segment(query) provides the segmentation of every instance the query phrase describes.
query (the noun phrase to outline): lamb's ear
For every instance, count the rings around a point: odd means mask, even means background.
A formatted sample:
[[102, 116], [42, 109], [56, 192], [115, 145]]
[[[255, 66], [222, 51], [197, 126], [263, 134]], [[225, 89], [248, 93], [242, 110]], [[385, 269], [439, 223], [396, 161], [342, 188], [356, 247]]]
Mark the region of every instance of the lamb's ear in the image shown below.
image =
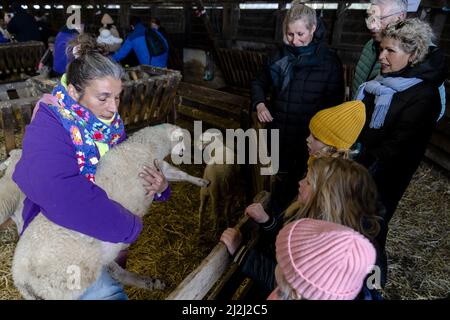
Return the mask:
[[182, 129], [178, 127], [174, 127], [169, 130], [169, 138], [171, 142], [180, 142], [184, 140], [184, 134], [183, 129]]

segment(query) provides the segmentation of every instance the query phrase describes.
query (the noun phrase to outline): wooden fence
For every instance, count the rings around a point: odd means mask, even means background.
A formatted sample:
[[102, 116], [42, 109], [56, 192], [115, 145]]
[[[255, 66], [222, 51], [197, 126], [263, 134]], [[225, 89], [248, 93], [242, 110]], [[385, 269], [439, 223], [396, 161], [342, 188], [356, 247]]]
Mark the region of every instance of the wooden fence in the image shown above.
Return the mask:
[[21, 74], [34, 75], [36, 74], [37, 66], [45, 50], [45, 46], [42, 42], [34, 41], [27, 41], [29, 42], [11, 43], [0, 44], [0, 81], [4, 82], [7, 81], [15, 81], [20, 80]]
[[177, 120], [187, 120], [189, 121], [200, 120], [204, 123], [205, 127], [212, 127], [223, 130], [228, 129], [247, 128], [249, 119], [250, 101], [248, 98], [233, 94], [208, 88], [202, 86], [181, 82], [178, 89], [177, 94], [180, 100], [177, 109]]
[[254, 51], [249, 51], [233, 49], [218, 49], [218, 62], [224, 75], [225, 81], [230, 85], [241, 88], [250, 88], [250, 83], [255, 77], [267, 60], [267, 56], [266, 54]]

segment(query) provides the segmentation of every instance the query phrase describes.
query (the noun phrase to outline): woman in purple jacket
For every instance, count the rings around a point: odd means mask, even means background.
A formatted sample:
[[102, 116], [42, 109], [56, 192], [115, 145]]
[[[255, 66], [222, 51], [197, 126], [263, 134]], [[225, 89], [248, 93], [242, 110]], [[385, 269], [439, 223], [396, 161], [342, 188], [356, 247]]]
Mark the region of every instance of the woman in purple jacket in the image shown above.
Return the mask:
[[[53, 91], [51, 96], [45, 96], [40, 101], [31, 124], [27, 126], [23, 141], [23, 153], [12, 178], [27, 197], [24, 203], [23, 217], [25, 230], [34, 217], [40, 213], [54, 223], [98, 239], [114, 243], [133, 243], [137, 238], [142, 228], [142, 221], [118, 203], [109, 199], [105, 191], [95, 184], [95, 174], [98, 161], [108, 150], [126, 138], [123, 123], [118, 113], [119, 100], [122, 87], [121, 79], [123, 71], [120, 65], [106, 57], [93, 38], [87, 35], [80, 35], [71, 44], [70, 52], [74, 53], [74, 58], [67, 68], [67, 72]], [[84, 297], [88, 299], [127, 299], [122, 286], [112, 280], [106, 270]], [[147, 183], [144, 187], [150, 196], [161, 194], [160, 198], [166, 198], [170, 191], [167, 181], [159, 171], [148, 168], [142, 172]]]

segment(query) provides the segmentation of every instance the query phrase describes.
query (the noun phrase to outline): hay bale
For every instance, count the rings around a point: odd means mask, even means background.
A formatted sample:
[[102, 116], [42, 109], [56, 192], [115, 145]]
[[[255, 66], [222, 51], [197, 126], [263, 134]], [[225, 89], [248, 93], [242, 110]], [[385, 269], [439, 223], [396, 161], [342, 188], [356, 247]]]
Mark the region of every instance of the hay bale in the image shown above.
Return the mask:
[[388, 263], [388, 281], [383, 295], [388, 299], [444, 299], [450, 291], [450, 206], [450, 179], [427, 163], [422, 163], [412, 180], [397, 209], [391, 222], [387, 243]]

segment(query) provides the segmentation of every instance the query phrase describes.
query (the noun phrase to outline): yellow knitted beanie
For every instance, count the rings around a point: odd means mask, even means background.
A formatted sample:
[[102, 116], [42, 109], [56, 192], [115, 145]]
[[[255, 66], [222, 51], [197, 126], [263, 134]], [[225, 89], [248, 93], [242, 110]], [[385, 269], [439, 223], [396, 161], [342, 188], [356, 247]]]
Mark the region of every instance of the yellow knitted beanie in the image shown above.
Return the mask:
[[313, 116], [310, 122], [309, 127], [311, 134], [316, 138], [322, 142], [338, 149], [349, 149], [356, 141], [365, 124], [366, 119], [365, 106], [362, 101], [356, 100], [346, 102], [334, 107], [329, 108], [322, 110]]

